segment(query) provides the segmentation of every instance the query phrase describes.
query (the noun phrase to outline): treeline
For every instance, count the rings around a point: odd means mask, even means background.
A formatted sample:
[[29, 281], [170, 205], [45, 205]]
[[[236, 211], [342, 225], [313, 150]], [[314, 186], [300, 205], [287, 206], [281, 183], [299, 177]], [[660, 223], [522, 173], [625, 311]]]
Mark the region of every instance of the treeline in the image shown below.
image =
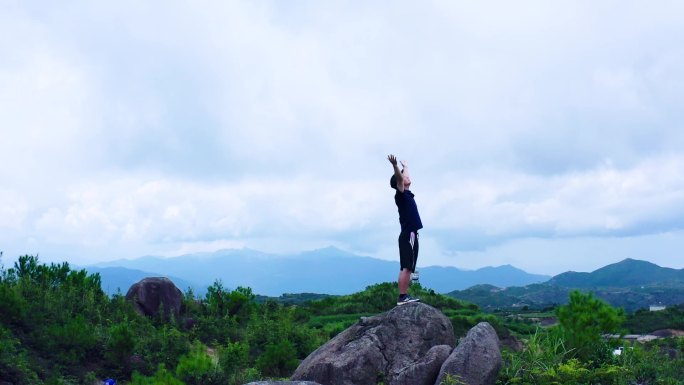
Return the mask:
[[67, 263], [43, 265], [34, 256], [21, 256], [12, 268], [0, 270], [0, 379], [13, 384], [92, 384], [97, 379], [116, 378], [119, 383], [148, 384], [162, 383], [209, 384], [238, 384], [265, 377], [281, 377], [289, 375], [296, 367], [299, 358], [304, 357], [328, 339], [326, 333], [306, 325], [307, 313], [298, 307], [287, 307], [272, 301], [258, 304], [249, 288], [227, 290], [218, 282], [211, 286], [204, 298], [196, 298], [191, 291], [185, 293], [182, 316], [177, 319], [149, 318], [138, 314], [121, 294], [109, 297], [101, 290], [99, 274], [89, 275], [85, 270], [73, 271]]
[[[396, 283], [376, 284], [361, 292], [345, 296], [304, 295], [308, 301], [297, 295], [284, 296], [277, 300], [254, 296], [249, 288], [226, 289], [220, 282], [214, 283], [201, 298], [189, 290], [184, 294], [181, 316], [174, 318], [141, 316], [120, 293], [109, 298], [101, 289], [99, 275], [71, 269], [67, 263], [43, 265], [34, 256], [22, 256], [11, 269], [0, 268], [0, 380], [14, 384], [93, 384], [97, 379], [115, 378], [119, 384], [151, 385], [172, 384], [243, 384], [253, 380], [288, 377], [303, 358], [363, 316], [375, 315], [394, 307], [397, 295]], [[653, 323], [666, 328], [684, 319], [684, 307], [658, 312], [639, 312], [629, 316], [586, 293], [572, 292], [569, 303], [554, 310], [560, 324], [543, 330], [530, 321], [482, 313], [476, 305], [442, 295], [413, 284], [410, 293], [450, 317], [456, 335], [460, 337], [481, 320], [493, 324], [501, 340], [514, 336], [524, 341], [525, 348], [520, 352], [504, 349], [505, 363], [498, 380], [498, 384], [684, 384], [684, 339], [671, 339], [644, 346], [638, 345], [615, 357], [612, 352], [619, 342], [601, 338], [603, 332], [624, 332]]]
[[639, 334], [644, 334], [663, 329], [671, 329], [684, 330], [684, 304], [670, 307], [660, 311], [650, 311], [646, 309], [637, 310], [625, 323], [625, 327], [632, 333]]
[[[374, 315], [394, 307], [397, 296], [396, 283], [375, 284], [362, 292], [346, 296], [311, 296], [312, 301], [303, 302], [290, 295], [280, 299], [297, 305], [286, 304], [254, 295], [249, 288], [226, 289], [219, 281], [209, 287], [205, 296], [198, 299], [191, 290], [184, 294], [181, 316], [177, 318], [146, 317], [137, 313], [121, 293], [109, 298], [101, 289], [99, 275], [71, 269], [67, 263], [44, 265], [35, 256], [21, 256], [12, 268], [0, 269], [0, 379], [15, 384], [91, 384], [97, 379], [116, 378], [119, 383], [146, 384], [241, 384], [255, 379], [288, 377], [301, 359], [363, 316]], [[476, 306], [412, 285], [411, 292], [450, 317], [459, 336], [481, 320], [488, 320], [503, 332], [507, 330], [495, 316], [482, 314]]]

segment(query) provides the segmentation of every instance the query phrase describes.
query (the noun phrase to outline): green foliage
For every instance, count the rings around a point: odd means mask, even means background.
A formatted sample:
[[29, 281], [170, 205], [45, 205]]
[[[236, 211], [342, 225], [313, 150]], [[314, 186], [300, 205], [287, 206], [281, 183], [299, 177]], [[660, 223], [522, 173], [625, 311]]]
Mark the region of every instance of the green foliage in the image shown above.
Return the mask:
[[[395, 283], [384, 283], [370, 286], [362, 292], [340, 297], [294, 296], [296, 305], [286, 305], [284, 300], [257, 300], [249, 288], [226, 289], [217, 281], [202, 299], [187, 291], [183, 299], [184, 314], [180, 319], [140, 316], [120, 292], [109, 299], [100, 289], [99, 276], [71, 270], [67, 264], [41, 265], [35, 257], [23, 256], [9, 269], [0, 268], [0, 378], [18, 385], [49, 384], [92, 384], [97, 378], [114, 377], [122, 384], [209, 384], [239, 385], [266, 377], [288, 377], [301, 359], [363, 316], [375, 315], [393, 308], [398, 294]], [[520, 353], [504, 352], [505, 364], [498, 381], [502, 384], [676, 384], [684, 375], [684, 362], [681, 358], [671, 359], [664, 353], [684, 357], [684, 341], [674, 340], [626, 350], [619, 358], [604, 354], [591, 354], [592, 350], [606, 352], [605, 345], [594, 337], [617, 327], [622, 314], [588, 295], [575, 294], [568, 305], [558, 310], [561, 326], [547, 330], [536, 329], [528, 319], [484, 314], [476, 306], [412, 285], [409, 292], [444, 312], [451, 320], [457, 334], [463, 334], [476, 323], [486, 321], [493, 325], [501, 338], [512, 332], [530, 336], [525, 339], [526, 348]], [[669, 323], [678, 317], [675, 309], [665, 314]], [[653, 315], [639, 313], [633, 319], [645, 320]], [[451, 377], [444, 384], [459, 383]], [[304, 298], [319, 298], [305, 303]]]
[[38, 377], [31, 367], [26, 351], [22, 349], [19, 340], [13, 337], [10, 331], [0, 325], [0, 378], [11, 383], [19, 385], [32, 384], [39, 384]]
[[219, 350], [219, 363], [226, 378], [234, 378], [239, 376], [239, 374], [247, 368], [249, 361], [249, 344], [242, 342], [234, 342], [227, 345]]
[[190, 352], [181, 357], [175, 371], [176, 377], [188, 385], [197, 385], [218, 383], [219, 379], [219, 372], [217, 363], [207, 352], [207, 347], [197, 341], [193, 346]]
[[[321, 335], [327, 339], [332, 337], [357, 322], [360, 317], [372, 315], [387, 311], [395, 306], [398, 295], [397, 283], [387, 282], [368, 286], [364, 291], [345, 296], [329, 297], [302, 305], [310, 314], [308, 325], [321, 331]], [[497, 325], [501, 323], [494, 317], [489, 317], [481, 313], [476, 305], [465, 303], [454, 298], [439, 294], [430, 289], [425, 289], [418, 284], [412, 284], [409, 289], [409, 293], [413, 296], [445, 313], [451, 319], [456, 335], [463, 335], [471, 327], [483, 320], [492, 321], [493, 325]]]
[[[162, 325], [161, 327], [155, 328], [149, 325], [143, 325], [143, 334], [141, 334], [139, 352], [146, 363], [150, 363], [163, 364], [171, 368], [176, 366], [180, 357], [189, 351], [190, 343], [187, 334], [183, 333], [172, 325]], [[149, 370], [149, 366], [145, 369]]]
[[[616, 357], [616, 361], [624, 367], [629, 369], [630, 376], [640, 383], [667, 384], [681, 384], [682, 378], [684, 378], [684, 338], [678, 338], [663, 340], [658, 340], [646, 345], [637, 344], [631, 348], [625, 349], [621, 355]], [[672, 359], [669, 354], [673, 354], [676, 358]]]
[[[595, 299], [591, 294], [572, 293], [569, 304], [557, 310], [561, 324], [550, 329], [539, 329], [525, 341], [525, 348], [520, 352], [503, 351], [504, 365], [500, 373], [497, 383], [502, 385], [515, 384], [536, 384], [540, 385], [577, 384], [625, 385], [642, 384], [680, 384], [684, 374], [684, 339], [668, 339], [645, 345], [640, 344], [624, 349], [621, 355], [615, 356], [607, 353], [607, 344], [600, 339], [601, 331], [615, 331], [623, 317], [622, 313]], [[588, 334], [576, 336], [571, 333]]]
[[255, 297], [252, 293], [251, 289], [239, 287], [235, 290], [229, 291], [224, 288], [220, 281], [216, 281], [213, 285], [209, 287], [203, 301], [198, 301], [187, 294], [184, 299], [184, 305], [186, 316], [192, 319], [195, 324], [191, 333], [192, 338], [196, 338], [207, 344], [224, 344], [234, 340], [240, 340], [244, 338], [244, 330], [257, 308]]
[[463, 312], [455, 312], [445, 311], [445, 313], [450, 319], [456, 336], [464, 336], [472, 327], [481, 322], [487, 322], [491, 324], [496, 331], [499, 338], [503, 338], [509, 335], [511, 333], [506, 328], [502, 320], [494, 315], [475, 312], [471, 314], [463, 314]]
[[568, 347], [573, 350], [572, 354], [582, 360], [600, 357], [608, 354], [608, 346], [602, 341], [602, 334], [615, 332], [620, 326], [624, 320], [624, 315], [621, 309], [615, 309], [603, 301], [594, 297], [592, 293], [584, 294], [576, 290], [571, 292], [568, 304], [558, 308], [556, 313], [560, 322], [559, 330]]
[[185, 383], [175, 378], [171, 372], [167, 370], [163, 364], [160, 364], [157, 370], [152, 377], [146, 377], [138, 373], [137, 372], [133, 373], [132, 380], [129, 385], [185, 385]]
[[673, 360], [659, 348], [658, 344], [643, 346], [639, 344], [630, 349], [623, 350], [622, 355], [598, 361], [583, 362], [576, 358], [564, 359], [563, 355], [543, 354], [532, 355], [525, 352], [529, 349], [536, 350], [540, 348], [544, 350], [551, 349], [547, 341], [529, 341], [525, 351], [518, 353], [504, 352], [505, 364], [498, 379], [497, 384], [533, 384], [544, 385], [573, 384], [619, 385], [648, 384], [681, 384], [684, 372], [684, 360], [681, 355]]
[[22, 320], [26, 317], [26, 313], [28, 310], [29, 305], [26, 300], [12, 283], [12, 282], [5, 281], [5, 282], [0, 283], [0, 320], [3, 324], [10, 325], [20, 325]]
[[226, 291], [219, 281], [214, 284], [203, 299], [197, 299], [191, 291], [183, 297], [184, 316], [180, 319], [160, 317], [148, 318], [137, 313], [120, 292], [109, 299], [101, 290], [99, 276], [90, 276], [84, 271], [72, 271], [66, 263], [43, 265], [33, 256], [22, 256], [11, 269], [0, 269], [0, 378], [14, 379], [16, 384], [49, 383], [83, 383], [95, 376], [113, 376], [124, 382], [133, 376], [138, 383], [162, 383], [168, 380], [186, 384], [203, 383], [241, 384], [261, 377], [261, 369], [270, 375], [287, 376], [295, 364], [328, 339], [322, 332], [305, 325], [311, 316], [310, 311], [269, 301], [258, 305], [249, 287]]
[[276, 343], [272, 343], [266, 346], [264, 353], [257, 359], [256, 366], [264, 375], [275, 377], [281, 377], [289, 375], [298, 366], [297, 353], [293, 344], [287, 340], [283, 340]]
[[135, 351], [137, 338], [133, 332], [131, 325], [127, 322], [117, 323], [110, 326], [106, 334], [108, 336], [105, 341], [105, 347], [104, 356], [114, 367], [122, 369], [118, 374], [125, 375], [130, 374], [129, 359]]
[[551, 369], [557, 367], [562, 364], [568, 355], [569, 351], [566, 347], [563, 339], [554, 333], [541, 329], [537, 329], [535, 333], [530, 336], [525, 345], [525, 349], [521, 352], [517, 353], [504, 350], [502, 355], [504, 359], [505, 364], [500, 374], [500, 380], [504, 383], [528, 383], [519, 381], [532, 381], [542, 377]]
[[40, 357], [36, 360], [28, 360], [32, 372], [47, 381], [53, 378], [59, 378], [61, 372], [73, 372], [86, 357], [92, 361], [98, 361], [101, 356], [99, 349], [101, 337], [99, 326], [102, 322], [103, 309], [109, 300], [100, 287], [100, 279], [98, 275], [88, 275], [85, 270], [72, 271], [67, 263], [46, 265], [40, 264], [37, 258], [32, 256], [20, 256], [13, 268], [0, 271], [0, 319], [5, 327], [9, 327], [21, 347], [21, 351], [32, 357]]
[[216, 281], [213, 285], [208, 288], [205, 298], [205, 301], [208, 313], [219, 317], [226, 316], [234, 316], [238, 315], [240, 319], [245, 319], [250, 313], [251, 308], [253, 308], [255, 297], [250, 288], [239, 287], [233, 291], [227, 292], [223, 287], [220, 281]]
[[664, 310], [660, 311], [650, 311], [647, 309], [641, 309], [628, 316], [624, 326], [630, 333], [641, 334], [649, 333], [656, 330], [665, 329], [684, 329], [684, 305], [668, 307]]
[[277, 345], [282, 341], [286, 340], [293, 344], [296, 357], [304, 358], [311, 352], [326, 341], [326, 338], [321, 337], [320, 333], [307, 327], [302, 327], [301, 323], [297, 321], [297, 309], [293, 307], [287, 307], [272, 301], [263, 304], [253, 315], [249, 324], [246, 329], [245, 336], [243, 340], [249, 344], [252, 356], [257, 357], [264, 353], [268, 346], [273, 345]]
[[447, 373], [444, 379], [444, 380], [441, 381], [439, 385], [467, 385], [465, 382], [461, 381], [461, 380], [458, 375], [452, 376], [453, 375]]
[[52, 359], [56, 362], [66, 365], [73, 365], [82, 361], [94, 351], [98, 343], [95, 329], [95, 325], [86, 320], [83, 315], [78, 314], [71, 318], [60, 324], [53, 323], [43, 328], [43, 334], [36, 336], [36, 340], [40, 345], [42, 349], [46, 349]]
[[[368, 286], [364, 291], [345, 296], [333, 297], [329, 297], [308, 303], [306, 307], [310, 310], [313, 315], [354, 314], [375, 314], [386, 311], [394, 307], [398, 296], [397, 284], [387, 282]], [[437, 293], [432, 290], [427, 290], [418, 284], [412, 284], [409, 289], [409, 293], [415, 297], [419, 297], [421, 301], [441, 310], [448, 309], [458, 309], [470, 307], [477, 310], [477, 305], [467, 304], [454, 298], [448, 297]]]
[[255, 300], [258, 303], [263, 303], [269, 301], [274, 301], [280, 303], [284, 305], [303, 305], [309, 302], [333, 296], [328, 294], [304, 293], [285, 293], [278, 297], [271, 297], [259, 295], [256, 295]]

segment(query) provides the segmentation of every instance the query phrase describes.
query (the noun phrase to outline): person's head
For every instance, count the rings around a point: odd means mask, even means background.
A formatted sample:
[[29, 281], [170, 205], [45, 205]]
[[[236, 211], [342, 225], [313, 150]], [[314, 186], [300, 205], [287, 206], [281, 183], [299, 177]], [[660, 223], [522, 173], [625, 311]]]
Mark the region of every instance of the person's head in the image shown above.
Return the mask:
[[[403, 170], [400, 172], [402, 172], [403, 184], [404, 188], [408, 190], [411, 184], [411, 180], [410, 179], [407, 175], [403, 175]], [[397, 187], [397, 181], [396, 176], [397, 175], [393, 174], [390, 180], [390, 184], [391, 188], [396, 189]]]
[[393, 174], [390, 179], [390, 184], [391, 188], [396, 189], [397, 187], [397, 179], [395, 174]]

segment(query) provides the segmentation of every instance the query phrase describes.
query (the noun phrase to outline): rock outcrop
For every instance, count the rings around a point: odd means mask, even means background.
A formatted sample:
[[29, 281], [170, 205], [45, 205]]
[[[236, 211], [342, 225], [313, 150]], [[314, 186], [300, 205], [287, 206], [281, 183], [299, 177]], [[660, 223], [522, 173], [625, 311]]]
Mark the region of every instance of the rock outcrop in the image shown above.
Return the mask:
[[453, 347], [447, 345], [438, 345], [431, 348], [424, 357], [420, 358], [417, 362], [399, 371], [393, 384], [400, 385], [434, 385], [436, 375], [440, 371], [442, 363], [447, 359]]
[[251, 382], [244, 385], [322, 385], [318, 383], [311, 381], [258, 381], [254, 382]]
[[451, 322], [442, 312], [421, 302], [396, 307], [388, 312], [373, 317], [363, 318], [357, 323], [341, 333], [307, 357], [300, 365], [292, 376], [292, 380], [313, 381], [326, 385], [374, 385], [381, 380], [387, 385], [412, 384], [434, 384], [442, 362], [456, 343]]
[[499, 341], [496, 333], [494, 329], [489, 323], [481, 322], [471, 329], [467, 334], [460, 342], [443, 364], [435, 384], [438, 384], [446, 378], [448, 373], [467, 385], [490, 385], [494, 384], [502, 365], [502, 359], [499, 347]]
[[176, 316], [180, 314], [182, 299], [182, 293], [173, 283], [170, 279], [163, 277], [148, 277], [136, 283], [130, 287], [126, 295], [126, 300], [132, 301], [136, 310], [140, 313], [149, 316], [154, 316], [159, 314], [160, 308], [163, 308], [164, 314], [167, 317], [172, 314]]

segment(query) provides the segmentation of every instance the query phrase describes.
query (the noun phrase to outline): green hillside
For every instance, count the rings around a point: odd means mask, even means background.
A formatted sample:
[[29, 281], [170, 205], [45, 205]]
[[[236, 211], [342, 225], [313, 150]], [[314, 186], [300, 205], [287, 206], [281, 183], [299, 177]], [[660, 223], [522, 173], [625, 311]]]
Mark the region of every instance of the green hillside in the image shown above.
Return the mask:
[[613, 306], [623, 308], [630, 312], [653, 305], [676, 305], [684, 303], [684, 270], [664, 268], [649, 262], [630, 259], [626, 259], [618, 263], [612, 264], [588, 273], [567, 272], [557, 275], [545, 283], [514, 287], [498, 288], [488, 285], [478, 285], [465, 290], [459, 290], [448, 293], [449, 296], [474, 303], [484, 310], [490, 312], [499, 309], [544, 308], [551, 307], [566, 303], [570, 292], [575, 289], [593, 293]]
[[[99, 275], [71, 269], [67, 263], [43, 265], [33, 256], [23, 256], [9, 269], [0, 268], [0, 379], [14, 385], [90, 385], [105, 378], [116, 378], [119, 385], [235, 385], [268, 378], [288, 378], [302, 359], [341, 331], [358, 321], [359, 317], [375, 315], [394, 308], [397, 295], [396, 282], [379, 283], [351, 295], [321, 297], [315, 294], [294, 294], [275, 299], [257, 298], [248, 287], [226, 290], [220, 282], [215, 282], [201, 298], [188, 291], [184, 295], [181, 316], [169, 318], [141, 316], [121, 294], [109, 297], [102, 291]], [[639, 378], [641, 372], [650, 373], [648, 378], [673, 378], [671, 373], [684, 366], [684, 360], [670, 362], [645, 351], [627, 363], [614, 362], [606, 355], [610, 347], [597, 340], [605, 315], [609, 315], [611, 331], [622, 320], [621, 312], [587, 295], [573, 293], [576, 304], [545, 312], [558, 315], [562, 326], [543, 330], [534, 325], [533, 315], [504, 317], [481, 312], [477, 305], [440, 294], [416, 284], [411, 286], [410, 293], [449, 316], [458, 338], [481, 320], [491, 323], [502, 340], [514, 341], [517, 335], [529, 348], [518, 353], [504, 349], [505, 362], [500, 377], [500, 384], [528, 383], [517, 378], [533, 378], [536, 384], [573, 383], [593, 383], [591, 379]], [[664, 327], [681, 324], [681, 312], [672, 311], [661, 315], [657, 322]], [[655, 320], [646, 313], [627, 320], [635, 328]], [[502, 291], [489, 285], [471, 289], [472, 295]], [[588, 335], [578, 323], [594, 325]], [[518, 288], [511, 291], [519, 294], [533, 290]], [[575, 346], [570, 350], [558, 350], [565, 346]]]
[[677, 282], [684, 285], [684, 270], [679, 270], [661, 267], [655, 264], [645, 261], [630, 259], [625, 259], [623, 261], [605, 266], [590, 273], [567, 272], [556, 276], [550, 279], [547, 283], [552, 285], [575, 288], [608, 287], [632, 287], [646, 285], [662, 284], [669, 282]]
[[[394, 308], [398, 294], [395, 283], [384, 283], [371, 286], [362, 292], [336, 297], [313, 294], [291, 294], [275, 299], [255, 296], [248, 287], [226, 290], [219, 281], [210, 286], [206, 295], [198, 298], [191, 291], [185, 292], [182, 315], [176, 319], [150, 318], [138, 314], [122, 295], [108, 296], [102, 289], [99, 275], [71, 269], [67, 263], [43, 265], [33, 256], [19, 257], [13, 268], [0, 270], [0, 379], [16, 384], [92, 384], [94, 380], [110, 377], [120, 379], [119, 383], [143, 384], [150, 378], [165, 379], [160, 383], [170, 383], [169, 376], [186, 383], [217, 384], [240, 384], [259, 378], [288, 376], [296, 367], [298, 362], [329, 339], [355, 322], [362, 316], [374, 315]], [[410, 293], [447, 314], [453, 322], [457, 334], [462, 335], [480, 320], [489, 320], [503, 336], [509, 332], [497, 317], [481, 313], [478, 307], [413, 285]], [[199, 378], [195, 375], [199, 370], [203, 373]]]

